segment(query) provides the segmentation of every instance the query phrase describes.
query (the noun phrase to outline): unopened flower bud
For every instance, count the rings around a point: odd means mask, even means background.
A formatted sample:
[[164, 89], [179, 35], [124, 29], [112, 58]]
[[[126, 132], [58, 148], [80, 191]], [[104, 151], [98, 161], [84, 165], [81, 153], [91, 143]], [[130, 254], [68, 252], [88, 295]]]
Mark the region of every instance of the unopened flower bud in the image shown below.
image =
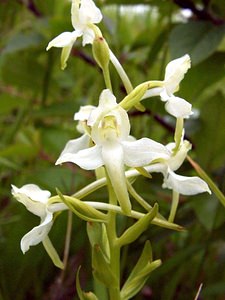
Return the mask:
[[[146, 91], [147, 91], [148, 87], [148, 83], [144, 83], [139, 85], [128, 94], [119, 104], [120, 106], [126, 110], [128, 110], [134, 106], [139, 105], [142, 98]], [[141, 106], [140, 110], [143, 111], [142, 107]]]
[[109, 49], [108, 45], [104, 38], [101, 36], [97, 36], [94, 40], [92, 49], [94, 58], [99, 66], [102, 70], [108, 67], [109, 62], [110, 58]]

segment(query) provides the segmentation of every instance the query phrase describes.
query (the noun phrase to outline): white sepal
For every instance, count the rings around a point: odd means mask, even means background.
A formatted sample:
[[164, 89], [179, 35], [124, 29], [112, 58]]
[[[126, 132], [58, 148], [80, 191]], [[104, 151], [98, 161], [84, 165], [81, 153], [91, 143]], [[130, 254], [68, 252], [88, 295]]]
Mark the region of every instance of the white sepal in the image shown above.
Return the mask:
[[184, 195], [193, 195], [205, 192], [211, 193], [208, 186], [205, 181], [204, 181], [200, 178], [196, 176], [192, 177], [190, 177], [178, 175], [169, 169], [167, 175], [164, 179], [163, 187], [175, 190], [177, 192]]

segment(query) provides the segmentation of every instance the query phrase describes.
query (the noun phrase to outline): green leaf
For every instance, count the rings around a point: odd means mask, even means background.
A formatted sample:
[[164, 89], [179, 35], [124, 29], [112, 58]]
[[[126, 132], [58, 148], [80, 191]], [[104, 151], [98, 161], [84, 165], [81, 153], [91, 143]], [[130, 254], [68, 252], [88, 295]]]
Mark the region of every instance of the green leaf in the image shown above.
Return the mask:
[[97, 244], [101, 243], [102, 229], [102, 227], [100, 223], [92, 222], [87, 222], [87, 232], [90, 243], [93, 248], [95, 244]]
[[[38, 57], [39, 53], [35, 50], [31, 49], [28, 51], [11, 53], [4, 57], [2, 64], [1, 71], [1, 75], [3, 80], [6, 85], [11, 85], [15, 87], [20, 87], [20, 89], [27, 89], [33, 92], [39, 92], [42, 90], [44, 69], [40, 62], [38, 61]], [[31, 74], [31, 67], [32, 69], [32, 77]]]
[[225, 117], [224, 119], [225, 111], [225, 98], [222, 93], [218, 93], [211, 97], [210, 97], [204, 101], [204, 105], [202, 108], [200, 118], [201, 124], [200, 131], [196, 133], [193, 139], [193, 143], [195, 144], [197, 157], [200, 164], [204, 166], [205, 169], [210, 169], [219, 168], [224, 162], [224, 139]]
[[100, 246], [106, 258], [109, 259], [110, 255], [109, 243], [105, 225], [104, 223], [91, 222], [87, 222], [87, 231], [89, 240], [92, 247], [93, 247], [97, 244]]
[[57, 193], [62, 201], [67, 205], [70, 210], [80, 218], [86, 221], [91, 222], [106, 222], [107, 220], [107, 216], [103, 213], [76, 198], [63, 195], [58, 189], [56, 189]]
[[[225, 288], [224, 281], [220, 281], [213, 284], [208, 284], [204, 289], [204, 285], [203, 288], [201, 295], [209, 299], [214, 299], [218, 298], [215, 296], [221, 297], [219, 296], [223, 297], [224, 296], [221, 296], [225, 294]], [[221, 299], [223, 299], [222, 297]]]
[[145, 215], [137, 221], [136, 222], [135, 224], [131, 226], [118, 238], [117, 243], [121, 246], [128, 244], [134, 241], [146, 230], [153, 219], [154, 219], [158, 212], [158, 204], [155, 204], [153, 208]]
[[16, 171], [20, 170], [19, 164], [18, 166], [16, 163], [12, 162], [12, 160], [2, 157], [0, 157], [0, 165], [5, 167], [8, 168], [15, 170], [18, 170]]
[[145, 243], [142, 253], [138, 261], [130, 274], [128, 279], [127, 282], [128, 282], [134, 278], [136, 273], [140, 272], [145, 266], [149, 261], [151, 263], [153, 259], [152, 254], [152, 249], [150, 241], [147, 240]]
[[199, 64], [191, 68], [185, 76], [185, 78], [182, 82], [181, 86], [180, 95], [195, 105], [196, 101], [209, 90], [212, 89], [212, 85], [220, 80], [225, 77], [225, 53], [221, 53], [217, 52], [207, 59]]
[[153, 279], [152, 277], [152, 281], [156, 282], [166, 274], [170, 274], [170, 272], [175, 272], [180, 266], [184, 265], [187, 261], [189, 262], [191, 257], [198, 254], [202, 251], [202, 245], [200, 244], [192, 244], [194, 245], [189, 245], [185, 248], [180, 249], [182, 250], [177, 250], [171, 258], [165, 261], [162, 265], [155, 273]]
[[167, 27], [161, 31], [156, 38], [148, 54], [148, 59], [146, 63], [148, 63], [148, 68], [151, 69], [154, 63], [158, 63], [158, 61], [157, 59], [161, 52], [161, 50], [165, 44], [165, 40], [166, 42], [168, 38], [168, 29]]
[[32, 31], [33, 32], [27, 33], [19, 33], [13, 36], [8, 42], [2, 53], [4, 54], [13, 53], [18, 51], [23, 50], [30, 47], [35, 47], [39, 45], [42, 41], [42, 39], [41, 35], [36, 33]]
[[103, 252], [101, 248], [97, 243], [92, 249], [92, 260], [93, 274], [97, 280], [98, 279], [101, 282], [108, 287], [117, 287], [118, 285], [118, 278], [116, 278], [111, 269], [111, 267], [108, 260]]
[[98, 300], [98, 299], [94, 293], [90, 292], [83, 292], [80, 285], [79, 276], [80, 268], [79, 266], [76, 276], [76, 288], [78, 295], [80, 299], [81, 300]]
[[196, 21], [185, 23], [175, 26], [170, 35], [169, 41], [169, 45], [171, 53], [172, 58], [176, 58], [184, 55], [185, 54], [189, 54], [191, 58], [193, 65], [198, 63], [204, 60], [214, 53], [217, 49], [224, 36], [225, 30], [225, 26], [215, 26], [210, 22]]
[[133, 269], [125, 283], [122, 288], [121, 293], [121, 298], [125, 300], [126, 299], [130, 299], [141, 290], [149, 276], [150, 273], [161, 264], [161, 260], [157, 260], [152, 262], [152, 253], [151, 246], [149, 241], [146, 241], [144, 248], [140, 257], [137, 263]]
[[199, 221], [208, 231], [211, 231], [214, 227], [214, 229], [220, 227], [225, 221], [225, 212], [223, 208], [221, 209], [219, 208], [217, 199], [213, 196], [205, 195], [199, 195], [192, 201], [190, 202], [191, 206], [194, 210], [195, 214], [196, 214]]
[[26, 159], [26, 160], [36, 156], [38, 151], [35, 146], [21, 143], [17, 143], [4, 147], [6, 148], [0, 150], [0, 157], [7, 158], [20, 158], [20, 161], [24, 159]]
[[44, 107], [40, 107], [31, 113], [34, 118], [38, 118], [57, 117], [61, 117], [59, 116], [68, 117], [68, 116], [71, 117], [72, 116], [72, 112], [78, 110], [79, 108], [77, 104], [72, 102], [67, 102], [66, 106], [65, 103], [53, 103], [49, 105]]

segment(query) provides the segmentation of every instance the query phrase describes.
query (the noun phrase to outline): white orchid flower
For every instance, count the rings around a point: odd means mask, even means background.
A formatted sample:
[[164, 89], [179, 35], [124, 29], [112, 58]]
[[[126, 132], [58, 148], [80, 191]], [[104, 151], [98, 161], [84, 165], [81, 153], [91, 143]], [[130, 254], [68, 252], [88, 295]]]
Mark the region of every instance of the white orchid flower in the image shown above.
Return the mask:
[[211, 192], [208, 186], [205, 181], [200, 178], [196, 176], [190, 177], [178, 175], [174, 172], [181, 166], [186, 157], [188, 152], [191, 148], [191, 144], [187, 141], [182, 139], [179, 148], [175, 153], [173, 152], [176, 146], [176, 143], [171, 143], [166, 146], [171, 155], [169, 159], [162, 160], [162, 162], [147, 166], [146, 168], [149, 173], [156, 172], [161, 172], [164, 177], [163, 188], [168, 188], [173, 190], [180, 194], [187, 195], [194, 195], [200, 193], [207, 192], [211, 194]]
[[166, 67], [165, 76], [162, 87], [153, 88], [148, 90], [143, 97], [142, 99], [154, 96], [160, 96], [162, 101], [166, 102], [165, 107], [169, 114], [170, 114], [177, 118], [188, 118], [192, 113], [192, 107], [190, 103], [183, 99], [179, 97], [174, 96], [174, 93], [179, 89], [179, 85], [185, 74], [191, 66], [191, 62], [190, 58], [188, 54], [183, 56], [168, 63]]
[[91, 0], [72, 0], [71, 15], [71, 19], [74, 31], [70, 32], [64, 32], [59, 35], [49, 42], [47, 49], [48, 50], [53, 47], [63, 48], [61, 58], [61, 65], [62, 69], [64, 69], [74, 43], [78, 37], [83, 37], [82, 45], [84, 46], [87, 44], [92, 44], [94, 39], [95, 35], [93, 28], [92, 29], [93, 24], [99, 23], [102, 19], [102, 15], [100, 10], [96, 7], [95, 3]]
[[86, 106], [81, 106], [79, 111], [74, 114], [74, 120], [79, 121], [77, 127], [76, 127], [79, 132], [82, 133], [89, 135], [89, 130], [87, 122], [90, 116], [91, 112], [95, 109], [96, 109], [96, 106], [90, 105], [84, 105]]
[[22, 238], [21, 243], [21, 249], [23, 253], [27, 252], [31, 246], [36, 245], [44, 240], [47, 236], [52, 226], [53, 222], [53, 213], [49, 210], [48, 205], [48, 200], [51, 195], [50, 191], [40, 189], [37, 185], [31, 184], [27, 184], [18, 189], [16, 186], [12, 185], [12, 193], [15, 198], [27, 208], [27, 210], [41, 218], [41, 221], [39, 225], [35, 227]]
[[90, 130], [88, 124], [87, 126], [87, 121], [91, 113], [96, 107], [91, 105], [87, 105], [85, 106], [81, 106], [80, 110], [74, 115], [74, 120], [75, 120], [79, 121], [77, 127], [76, 127], [78, 131], [79, 132], [83, 134], [82, 136], [76, 139], [70, 140], [66, 145], [62, 153], [60, 154], [62, 155], [69, 152], [76, 153], [81, 150], [83, 150], [90, 147], [92, 142], [90, 134]]
[[66, 162], [72, 162], [87, 170], [94, 170], [102, 166], [105, 166], [119, 203], [125, 214], [130, 214], [131, 206], [127, 189], [124, 165], [131, 167], [139, 167], [148, 165], [152, 161], [159, 158], [168, 159], [170, 153], [168, 149], [161, 144], [147, 138], [143, 138], [139, 140], [133, 140], [130, 136], [130, 125], [128, 116], [126, 111], [117, 104], [115, 96], [111, 92], [110, 90], [106, 89], [100, 94], [99, 105], [96, 109], [93, 109], [87, 121], [87, 125], [91, 126], [91, 137], [94, 143], [94, 146], [84, 149], [82, 141], [77, 139], [68, 142], [56, 163], [59, 164]]

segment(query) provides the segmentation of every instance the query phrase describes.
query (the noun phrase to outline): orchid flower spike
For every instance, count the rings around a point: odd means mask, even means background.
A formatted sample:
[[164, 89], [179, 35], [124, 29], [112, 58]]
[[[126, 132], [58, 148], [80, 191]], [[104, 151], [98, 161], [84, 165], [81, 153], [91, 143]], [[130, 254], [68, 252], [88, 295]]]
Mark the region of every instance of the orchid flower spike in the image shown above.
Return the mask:
[[172, 115], [177, 118], [188, 118], [192, 113], [192, 107], [190, 103], [183, 99], [179, 97], [174, 96], [174, 93], [179, 90], [179, 85], [185, 74], [191, 66], [190, 56], [187, 54], [183, 56], [168, 63], [166, 67], [165, 76], [162, 87], [158, 87], [154, 88], [148, 90], [143, 97], [143, 99], [154, 96], [160, 96], [162, 101], [166, 102], [165, 107], [168, 113]]
[[82, 45], [84, 46], [87, 44], [92, 44], [94, 39], [95, 35], [93, 28], [93, 24], [99, 23], [102, 19], [102, 15], [100, 9], [96, 7], [95, 3], [91, 0], [72, 0], [71, 15], [71, 19], [74, 31], [70, 32], [64, 32], [59, 35], [49, 42], [46, 51], [53, 47], [63, 48], [61, 58], [61, 69], [65, 69], [67, 62], [69, 56], [74, 43], [78, 37], [83, 37]]
[[66, 162], [72, 162], [87, 170], [94, 170], [104, 165], [107, 172], [120, 205], [124, 213], [129, 215], [131, 211], [131, 206], [126, 184], [125, 169], [124, 165], [131, 167], [139, 167], [148, 165], [152, 161], [159, 158], [169, 159], [169, 150], [161, 144], [147, 138], [143, 138], [136, 141], [130, 134], [130, 124], [127, 112], [117, 104], [116, 99], [110, 90], [104, 89], [100, 96], [98, 107], [92, 110], [86, 124], [91, 127], [91, 137], [95, 146], [85, 148], [81, 140], [78, 139], [69, 141], [55, 164], [60, 164]]
[[176, 143], [169, 143], [166, 147], [170, 153], [169, 159], [161, 160], [160, 163], [153, 164], [146, 167], [147, 171], [151, 173], [154, 172], [161, 172], [164, 177], [163, 188], [171, 189], [175, 191], [180, 194], [187, 195], [193, 195], [205, 192], [212, 194], [206, 182], [200, 178], [196, 176], [191, 177], [183, 176], [179, 175], [173, 172], [179, 169], [186, 157], [188, 152], [191, 148], [191, 144], [187, 140], [183, 140], [183, 136], [180, 144], [179, 149], [174, 152], [174, 149], [176, 149]]
[[36, 245], [44, 240], [47, 236], [52, 226], [53, 222], [53, 214], [48, 208], [48, 200], [51, 195], [49, 191], [40, 189], [37, 185], [31, 184], [27, 184], [18, 189], [16, 186], [12, 185], [12, 193], [16, 200], [23, 204], [27, 209], [27, 210], [41, 218], [40, 224], [32, 229], [31, 231], [24, 235], [21, 241], [21, 249], [23, 253], [27, 252], [31, 246]]

